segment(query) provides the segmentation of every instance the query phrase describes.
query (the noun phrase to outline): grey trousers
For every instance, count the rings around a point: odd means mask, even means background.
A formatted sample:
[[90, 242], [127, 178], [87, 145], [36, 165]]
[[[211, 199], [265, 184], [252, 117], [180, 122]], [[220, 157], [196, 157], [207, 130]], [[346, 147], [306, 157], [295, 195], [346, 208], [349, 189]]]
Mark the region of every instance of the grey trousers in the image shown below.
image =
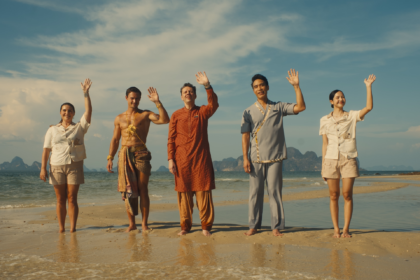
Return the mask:
[[282, 199], [282, 160], [281, 162], [257, 164], [259, 163], [251, 163], [250, 183], [249, 206], [249, 227], [252, 229], [260, 229], [261, 227], [263, 210], [264, 196], [264, 185], [267, 183], [271, 216], [271, 229], [278, 229], [280, 230], [285, 228], [285, 220]]

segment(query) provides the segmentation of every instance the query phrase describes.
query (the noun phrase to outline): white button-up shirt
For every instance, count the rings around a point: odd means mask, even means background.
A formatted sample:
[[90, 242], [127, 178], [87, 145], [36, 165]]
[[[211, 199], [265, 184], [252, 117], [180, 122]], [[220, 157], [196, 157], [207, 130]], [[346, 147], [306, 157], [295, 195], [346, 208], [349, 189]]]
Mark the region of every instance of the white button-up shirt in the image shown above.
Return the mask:
[[326, 153], [325, 158], [332, 159], [338, 159], [339, 152], [348, 158], [356, 158], [358, 155], [356, 145], [356, 123], [365, 120], [360, 118], [360, 111], [348, 111], [350, 112], [345, 112], [341, 119], [336, 121], [333, 116], [332, 117], [333, 112], [321, 118], [320, 123], [320, 129], [319, 134], [321, 135], [326, 134], [328, 140], [328, 144]]
[[60, 165], [71, 164], [72, 160], [76, 162], [82, 160], [86, 158], [86, 153], [84, 143], [84, 137], [90, 125], [86, 120], [84, 114], [83, 115], [78, 123], [73, 123], [65, 129], [61, 123], [51, 126], [48, 130], [45, 136], [44, 148], [48, 148], [52, 149], [50, 161], [50, 165]]

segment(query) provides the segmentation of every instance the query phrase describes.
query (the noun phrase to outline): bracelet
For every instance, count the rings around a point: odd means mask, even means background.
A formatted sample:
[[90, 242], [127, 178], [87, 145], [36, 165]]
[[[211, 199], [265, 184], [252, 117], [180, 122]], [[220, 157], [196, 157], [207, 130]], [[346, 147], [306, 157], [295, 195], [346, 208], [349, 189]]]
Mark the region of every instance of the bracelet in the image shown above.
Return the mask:
[[210, 89], [211, 87], [210, 82], [206, 83], [208, 84], [204, 84], [205, 89]]
[[156, 104], [156, 107], [159, 108], [163, 105], [159, 102], [160, 103]]
[[107, 160], [111, 159], [112, 161], [114, 158], [114, 157], [110, 155], [108, 155], [107, 158]]

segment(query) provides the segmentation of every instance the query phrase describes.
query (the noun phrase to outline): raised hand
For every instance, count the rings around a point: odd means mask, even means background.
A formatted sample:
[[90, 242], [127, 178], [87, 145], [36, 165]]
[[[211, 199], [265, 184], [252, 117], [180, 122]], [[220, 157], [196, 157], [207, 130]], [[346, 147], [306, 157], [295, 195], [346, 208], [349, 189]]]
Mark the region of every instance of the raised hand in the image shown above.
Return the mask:
[[148, 94], [149, 92], [148, 96], [149, 100], [155, 103], [159, 102], [159, 97], [158, 93], [156, 89], [152, 87], [149, 87], [148, 90]]
[[374, 81], [376, 80], [376, 76], [374, 74], [370, 74], [372, 75], [369, 75], [368, 79], [364, 79], [364, 82], [367, 87], [371, 86]]
[[92, 84], [91, 80], [88, 78], [86, 79], [85, 79], [84, 83], [81, 83], [81, 87], [83, 91], [85, 94], [88, 93], [90, 88]]
[[205, 85], [209, 84], [209, 80], [205, 72], [201, 73], [203, 72], [199, 72], [194, 76], [196, 76], [196, 80], [199, 84], [204, 85]]
[[289, 82], [291, 85], [295, 86], [299, 86], [299, 76], [298, 71], [295, 71], [295, 69], [290, 69], [288, 72], [289, 77], [286, 77], [286, 78]]

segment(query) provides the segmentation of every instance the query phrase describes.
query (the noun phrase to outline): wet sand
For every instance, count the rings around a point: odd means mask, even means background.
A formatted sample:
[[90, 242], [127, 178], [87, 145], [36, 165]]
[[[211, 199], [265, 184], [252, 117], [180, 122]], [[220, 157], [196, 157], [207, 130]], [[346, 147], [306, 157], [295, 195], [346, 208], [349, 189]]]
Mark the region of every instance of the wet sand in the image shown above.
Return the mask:
[[[78, 230], [75, 234], [58, 234], [55, 210], [43, 211], [39, 209], [19, 209], [3, 210], [0, 226], [0, 275], [5, 278], [25, 277], [29, 279], [53, 279], [59, 276], [98, 278], [126, 278], [135, 276], [140, 278], [161, 277], [172, 279], [200, 278], [204, 279], [213, 278], [227, 279], [262, 278], [301, 279], [305, 278], [322, 279], [329, 277], [341, 279], [417, 279], [420, 262], [420, 232], [393, 232], [373, 230], [351, 230], [353, 238], [332, 239], [332, 229], [289, 227], [285, 228], [283, 237], [273, 237], [269, 228], [265, 227], [255, 235], [248, 237], [243, 234], [249, 227], [233, 224], [215, 224], [210, 237], [204, 237], [201, 233], [200, 226], [196, 224], [187, 236], [178, 237], [179, 224], [175, 222], [150, 221], [151, 231], [146, 232], [136, 231], [125, 233], [127, 221], [124, 205], [122, 203], [113, 205], [80, 207]], [[410, 185], [405, 183], [376, 182], [369, 186], [354, 187], [355, 194], [391, 191]], [[283, 197], [285, 201], [321, 198], [328, 196], [328, 189], [288, 194]], [[177, 210], [177, 205], [169, 203], [152, 204], [151, 211], [170, 211]], [[217, 203], [216, 207], [222, 205], [237, 205], [248, 201], [226, 201]]]

